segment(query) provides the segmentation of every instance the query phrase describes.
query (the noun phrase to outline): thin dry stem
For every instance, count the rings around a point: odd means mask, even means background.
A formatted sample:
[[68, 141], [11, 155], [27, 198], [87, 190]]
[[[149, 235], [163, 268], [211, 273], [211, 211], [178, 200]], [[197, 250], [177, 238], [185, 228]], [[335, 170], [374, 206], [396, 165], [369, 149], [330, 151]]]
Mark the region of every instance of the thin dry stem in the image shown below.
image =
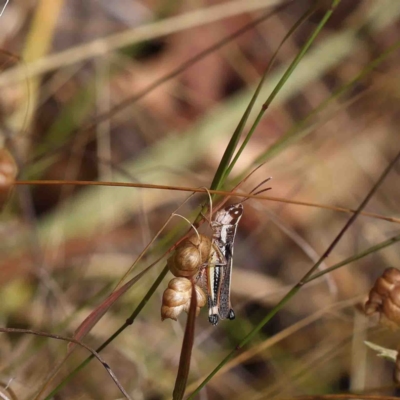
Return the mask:
[[[205, 192], [224, 196], [234, 196], [242, 198], [255, 198], [259, 200], [265, 200], [296, 205], [319, 208], [345, 213], [350, 213], [354, 214], [357, 210], [340, 207], [325, 205], [317, 203], [289, 200], [282, 198], [270, 196], [263, 196], [248, 194], [242, 194], [237, 192], [216, 190], [207, 190], [203, 188], [187, 187], [182, 186], [160, 185], [133, 183], [114, 182], [94, 181], [87, 181], [47, 180], [33, 180], [29, 181], [22, 180], [14, 182], [14, 185], [65, 185], [88, 186], [103, 186], [128, 187], [165, 190], [184, 191], [190, 192], [205, 193]], [[395, 223], [400, 223], [400, 218], [383, 216], [379, 214], [362, 211], [359, 215], [362, 215]]]
[[36, 336], [46, 337], [58, 340], [67, 341], [67, 342], [76, 344], [84, 348], [90, 352], [103, 366], [111, 377], [117, 386], [127, 399], [131, 399], [109, 366], [101, 357], [96, 351], [80, 341], [75, 339], [45, 332], [24, 329], [10, 328], [0, 328], [0, 332], [13, 334], [14, 333], [35, 335]]

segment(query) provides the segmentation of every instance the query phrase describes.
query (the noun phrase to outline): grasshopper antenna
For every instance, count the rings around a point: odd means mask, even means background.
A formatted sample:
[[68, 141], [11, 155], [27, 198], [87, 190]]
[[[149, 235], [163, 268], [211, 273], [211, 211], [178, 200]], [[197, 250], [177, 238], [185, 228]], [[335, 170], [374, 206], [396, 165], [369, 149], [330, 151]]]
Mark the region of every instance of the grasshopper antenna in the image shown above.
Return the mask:
[[[255, 196], [265, 192], [272, 189], [271, 187], [266, 188], [258, 191], [256, 192], [257, 188], [258, 189], [263, 185], [272, 179], [272, 177], [268, 177], [268, 178], [264, 180], [254, 188], [253, 188], [249, 194], [253, 195]], [[246, 198], [241, 202], [242, 204], [250, 198]]]

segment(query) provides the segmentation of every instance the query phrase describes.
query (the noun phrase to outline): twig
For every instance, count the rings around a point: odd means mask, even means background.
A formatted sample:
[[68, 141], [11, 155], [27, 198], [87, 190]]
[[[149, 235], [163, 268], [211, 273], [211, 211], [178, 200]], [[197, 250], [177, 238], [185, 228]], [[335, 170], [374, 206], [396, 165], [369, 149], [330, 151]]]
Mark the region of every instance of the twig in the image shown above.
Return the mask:
[[132, 400], [131, 398], [120, 383], [108, 364], [104, 361], [96, 351], [85, 344], [75, 339], [58, 335], [45, 332], [24, 329], [10, 328], [4, 328], [0, 327], [0, 332], [5, 333], [12, 333], [29, 334], [38, 336], [47, 337], [54, 339], [65, 341], [79, 345], [87, 350], [91, 353], [93, 357], [97, 358], [100, 363], [101, 363], [113, 380], [119, 389], [124, 395], [127, 399]]

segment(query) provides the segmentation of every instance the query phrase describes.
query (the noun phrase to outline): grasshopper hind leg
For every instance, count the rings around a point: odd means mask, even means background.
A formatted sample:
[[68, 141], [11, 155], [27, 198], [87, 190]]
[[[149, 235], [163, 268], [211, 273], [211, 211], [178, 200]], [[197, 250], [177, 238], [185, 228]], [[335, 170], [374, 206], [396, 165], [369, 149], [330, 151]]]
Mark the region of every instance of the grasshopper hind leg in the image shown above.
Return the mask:
[[219, 316], [217, 313], [217, 307], [211, 296], [208, 296], [209, 314], [209, 322], [214, 326], [216, 326], [218, 324], [219, 320]]
[[218, 323], [219, 322], [219, 318], [217, 314], [212, 314], [210, 315], [209, 316], [209, 322], [214, 326], [216, 326]]
[[[212, 325], [216, 326], [217, 325], [219, 321], [219, 317], [218, 314], [209, 314], [209, 321]], [[230, 320], [234, 320], [235, 318], [235, 314], [233, 310], [234, 309], [230, 309], [228, 314], [226, 318]]]

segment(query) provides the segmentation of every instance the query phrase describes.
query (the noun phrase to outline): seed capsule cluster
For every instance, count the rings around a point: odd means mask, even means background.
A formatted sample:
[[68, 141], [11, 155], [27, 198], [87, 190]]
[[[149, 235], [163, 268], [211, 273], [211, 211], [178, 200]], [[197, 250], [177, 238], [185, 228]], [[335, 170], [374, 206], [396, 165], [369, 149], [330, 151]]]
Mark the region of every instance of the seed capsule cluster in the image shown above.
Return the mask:
[[197, 274], [200, 266], [207, 263], [209, 256], [211, 247], [211, 243], [208, 237], [199, 234], [191, 236], [182, 241], [177, 247], [175, 252], [168, 260], [167, 264], [171, 272], [177, 277], [184, 277], [188, 278]]
[[198, 315], [201, 307], [205, 306], [207, 301], [207, 297], [203, 290], [197, 285], [193, 281], [198, 274], [201, 267], [208, 262], [211, 249], [211, 242], [209, 238], [203, 235], [193, 235], [182, 241], [177, 247], [173, 255], [168, 259], [167, 264], [170, 270], [176, 278], [174, 278], [169, 282], [168, 287], [164, 292], [161, 310], [161, 316], [162, 320], [169, 318], [176, 320], [178, 315], [183, 311], [188, 312], [190, 305], [192, 287], [195, 287], [197, 302], [196, 315]]
[[382, 275], [382, 276], [378, 278], [370, 291], [368, 300], [365, 305], [365, 314], [370, 315], [378, 313], [383, 322], [390, 325], [400, 326], [400, 271], [395, 268], [387, 268]]
[[[192, 282], [186, 278], [181, 277], [179, 278], [174, 278], [169, 282], [168, 287], [164, 292], [161, 311], [161, 316], [162, 320], [169, 318], [175, 320], [177, 320], [178, 315], [183, 311], [188, 312], [190, 305], [192, 286]], [[196, 291], [197, 303], [196, 312], [196, 316], [199, 314], [200, 310], [206, 303], [207, 298], [203, 290], [198, 286], [193, 284]]]

